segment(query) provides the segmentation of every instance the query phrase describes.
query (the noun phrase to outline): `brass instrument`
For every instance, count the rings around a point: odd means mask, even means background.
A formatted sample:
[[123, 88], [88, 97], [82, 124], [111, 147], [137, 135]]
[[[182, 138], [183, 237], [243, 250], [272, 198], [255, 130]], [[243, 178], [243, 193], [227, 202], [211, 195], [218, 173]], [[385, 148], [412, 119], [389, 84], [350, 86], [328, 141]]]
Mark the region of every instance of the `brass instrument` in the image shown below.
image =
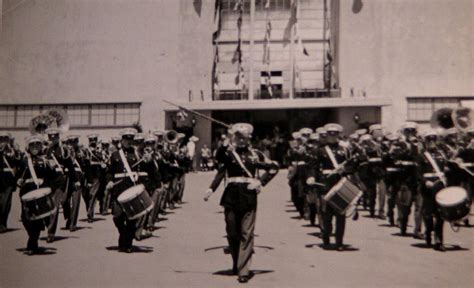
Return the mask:
[[458, 129], [462, 132], [466, 132], [468, 128], [472, 127], [474, 124], [474, 111], [467, 107], [459, 107], [454, 109], [450, 108], [442, 108], [434, 112], [431, 117], [430, 124], [431, 127], [437, 129], [448, 129], [454, 127]]
[[32, 135], [43, 134], [49, 128], [58, 128], [64, 133], [68, 132], [70, 127], [69, 120], [67, 115], [64, 111], [60, 110], [49, 110], [44, 113], [36, 116], [30, 120], [29, 126], [29, 130]]
[[167, 130], [164, 136], [165, 141], [170, 144], [175, 144], [177, 143], [179, 139], [178, 134], [175, 130]]

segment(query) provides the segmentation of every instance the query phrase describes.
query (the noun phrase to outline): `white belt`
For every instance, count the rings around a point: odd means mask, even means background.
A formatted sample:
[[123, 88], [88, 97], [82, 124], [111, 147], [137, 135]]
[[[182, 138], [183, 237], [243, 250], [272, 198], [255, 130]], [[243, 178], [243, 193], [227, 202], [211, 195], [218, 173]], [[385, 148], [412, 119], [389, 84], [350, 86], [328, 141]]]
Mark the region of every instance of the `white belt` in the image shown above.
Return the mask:
[[462, 163], [460, 166], [468, 168], [466, 167], [474, 167], [474, 163]]
[[[26, 184], [33, 183], [34, 183], [34, 179], [32, 178], [28, 178], [30, 179], [26, 179], [24, 183]], [[40, 182], [44, 180], [42, 178], [38, 178], [39, 183]]]
[[425, 173], [424, 172], [423, 177], [428, 178], [433, 178], [435, 177], [444, 176], [444, 173], [436, 174], [438, 173]]
[[[77, 172], [81, 172], [82, 174], [82, 170], [79, 168], [75, 167], [74, 170]], [[65, 167], [64, 172], [69, 172], [69, 170], [70, 169], [66, 168]]]
[[227, 183], [231, 184], [229, 183], [251, 183], [255, 181], [255, 179], [254, 178], [244, 177], [229, 177]]
[[373, 158], [369, 158], [368, 161], [369, 162], [382, 162], [382, 159], [377, 157]]
[[56, 173], [57, 172], [64, 173], [62, 172], [67, 172], [67, 168], [66, 170], [64, 170], [60, 168], [55, 168]]
[[[132, 172], [132, 175], [133, 177], [148, 176], [148, 173], [146, 172]], [[128, 177], [130, 176], [126, 173], [118, 173], [113, 176], [116, 178], [123, 178]]]
[[414, 166], [415, 164], [415, 162], [411, 161], [397, 161], [396, 164], [404, 166]]
[[334, 170], [330, 169], [324, 169], [323, 171], [322, 169], [322, 174], [325, 175], [331, 174], [334, 173]]
[[3, 170], [1, 171], [6, 172], [13, 172], [13, 169], [11, 168], [3, 168]]
[[401, 171], [401, 169], [393, 167], [387, 167], [386, 170], [388, 172], [397, 172]]
[[296, 164], [297, 166], [304, 165], [307, 163], [304, 161], [300, 161], [296, 162]]
[[97, 162], [91, 161], [90, 164], [93, 165], [102, 165], [102, 162]]

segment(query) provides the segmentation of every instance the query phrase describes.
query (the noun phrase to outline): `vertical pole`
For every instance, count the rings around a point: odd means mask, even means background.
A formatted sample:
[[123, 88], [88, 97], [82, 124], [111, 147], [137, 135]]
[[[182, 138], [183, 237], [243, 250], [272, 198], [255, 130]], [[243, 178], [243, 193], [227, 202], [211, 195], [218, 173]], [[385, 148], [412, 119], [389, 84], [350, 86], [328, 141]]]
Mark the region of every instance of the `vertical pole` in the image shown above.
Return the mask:
[[[294, 98], [295, 80], [295, 52], [294, 42], [295, 38], [294, 31], [296, 25], [294, 23], [290, 30], [290, 85], [289, 98], [292, 99]], [[293, 5], [291, 8], [290, 15], [291, 18], [291, 13], [293, 13], [292, 9], [294, 9]]]
[[253, 64], [254, 60], [253, 57], [254, 39], [254, 35], [255, 13], [255, 0], [250, 0], [250, 15], [249, 36], [249, 64], [248, 62], [249, 68], [249, 100], [254, 100], [254, 68]]
[[[329, 67], [329, 73], [327, 72], [326, 65], [326, 52], [327, 54], [326, 46], [328, 45], [327, 36], [327, 27], [328, 29], [327, 20], [328, 22], [327, 14], [328, 16], [327, 9], [327, 0], [324, 0], [323, 3], [324, 7], [323, 8], [324, 15], [323, 13], [323, 56], [322, 54], [323, 59], [322, 64], [323, 62], [323, 86], [325, 86], [327, 82], [327, 77], [330, 77], [331, 69], [331, 67]], [[330, 97], [330, 90], [331, 84], [329, 79], [329, 85], [326, 85], [328, 86], [323, 88], [327, 88], [327, 93], [326, 97]]]

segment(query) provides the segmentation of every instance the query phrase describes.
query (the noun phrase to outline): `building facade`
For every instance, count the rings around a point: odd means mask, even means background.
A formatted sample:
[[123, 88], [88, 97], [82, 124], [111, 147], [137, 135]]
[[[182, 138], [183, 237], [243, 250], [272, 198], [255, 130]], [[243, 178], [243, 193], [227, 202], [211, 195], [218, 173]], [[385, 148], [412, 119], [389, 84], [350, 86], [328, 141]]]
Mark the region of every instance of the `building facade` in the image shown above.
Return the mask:
[[9, 129], [21, 141], [28, 133], [29, 120], [37, 114], [50, 109], [64, 109], [70, 118], [71, 130], [82, 135], [92, 132], [101, 132], [106, 138], [115, 135], [121, 127], [139, 123], [145, 132], [155, 129], [186, 128], [200, 138], [199, 146], [208, 143], [226, 129], [221, 126], [191, 115], [182, 121], [177, 116], [177, 108], [162, 101], [167, 100], [228, 123], [249, 121], [255, 124], [258, 138], [277, 130], [284, 134], [303, 127], [315, 128], [328, 122], [338, 122], [344, 125], [348, 133], [364, 125], [380, 122], [391, 131], [407, 120], [414, 120], [425, 125], [436, 108], [447, 106], [469, 105], [474, 95], [474, 74], [473, 55], [474, 47], [473, 0], [386, 0], [382, 1], [336, 0], [228, 0], [215, 1], [167, 0], [43, 0], [2, 0], [0, 51], [0, 129]]

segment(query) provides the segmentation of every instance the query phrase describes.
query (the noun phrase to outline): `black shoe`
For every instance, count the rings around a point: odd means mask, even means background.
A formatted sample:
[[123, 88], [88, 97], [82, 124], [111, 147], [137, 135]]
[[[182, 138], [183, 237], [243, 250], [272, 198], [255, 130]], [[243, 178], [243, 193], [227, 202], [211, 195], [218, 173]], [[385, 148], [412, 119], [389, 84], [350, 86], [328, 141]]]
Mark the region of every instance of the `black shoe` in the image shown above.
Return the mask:
[[24, 253], [25, 255], [30, 256], [35, 255], [37, 253], [37, 249], [28, 249], [30, 250], [26, 250]]
[[464, 221], [464, 223], [466, 227], [470, 227], [470, 223], [468, 218], [467, 217]]
[[446, 247], [442, 244], [435, 244], [434, 249], [434, 250], [442, 252], [445, 252], [446, 251]]
[[87, 220], [88, 223], [92, 223], [95, 221], [93, 219], [89, 218]]
[[70, 232], [74, 232], [77, 231], [77, 227], [70, 227], [69, 231], [70, 229]]
[[121, 247], [117, 250], [120, 252], [125, 253], [132, 253], [132, 248], [130, 247], [131, 248]]
[[386, 220], [386, 216], [384, 215], [379, 215], [378, 218], [382, 220]]
[[340, 252], [344, 251], [344, 246], [342, 245], [338, 245], [336, 248], [337, 251]]
[[426, 245], [430, 247], [432, 246], [432, 240], [430, 236], [426, 236], [425, 239]]
[[393, 227], [394, 225], [395, 227], [395, 222], [393, 218], [394, 217], [389, 217], [389, 225]]
[[232, 275], [238, 275], [238, 271], [237, 267], [233, 267], [232, 270]]
[[7, 227], [3, 226], [0, 226], [0, 233], [5, 233], [7, 231]]
[[247, 283], [249, 280], [249, 276], [239, 276], [238, 278], [238, 282], [241, 283]]
[[426, 237], [422, 237], [424, 236], [420, 233], [414, 233], [413, 238], [418, 239], [423, 239]]
[[46, 241], [47, 243], [51, 243], [54, 242], [55, 238], [54, 236], [48, 236]]

